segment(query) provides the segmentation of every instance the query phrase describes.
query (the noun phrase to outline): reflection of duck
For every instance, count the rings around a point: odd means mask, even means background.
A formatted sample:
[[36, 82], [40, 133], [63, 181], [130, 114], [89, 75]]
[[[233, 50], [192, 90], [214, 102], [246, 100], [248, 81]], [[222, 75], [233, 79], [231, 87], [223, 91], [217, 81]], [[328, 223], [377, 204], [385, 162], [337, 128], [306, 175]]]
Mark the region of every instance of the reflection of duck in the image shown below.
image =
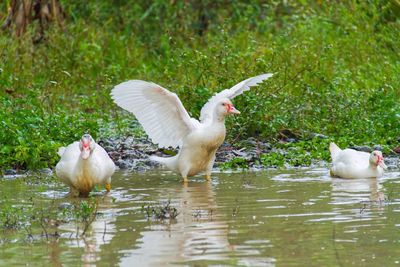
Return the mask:
[[358, 203], [365, 201], [383, 201], [384, 197], [382, 192], [380, 192], [381, 186], [376, 178], [358, 179], [348, 179], [332, 178], [332, 197], [333, 201], [337, 204]]
[[202, 260], [220, 260], [226, 258], [221, 254], [225, 254], [231, 249], [227, 238], [228, 228], [227, 224], [220, 220], [216, 219], [219, 215], [216, 211], [216, 206], [213, 190], [211, 183], [193, 183], [189, 186], [185, 185], [177, 191], [174, 198], [180, 201], [178, 209], [180, 213], [177, 218], [177, 222], [167, 225], [167, 232], [165, 226], [158, 224], [151, 226], [150, 231], [143, 231], [141, 239], [138, 242], [139, 248], [132, 251], [132, 253], [121, 261], [121, 266], [130, 266], [135, 262], [145, 263], [150, 266], [159, 265], [166, 265], [169, 263]]
[[[60, 228], [69, 232], [73, 233], [79, 238], [69, 238], [66, 243], [72, 248], [83, 248], [83, 252], [81, 256], [81, 262], [83, 266], [91, 266], [100, 260], [101, 248], [102, 245], [110, 243], [116, 232], [114, 223], [116, 219], [116, 216], [112, 216], [109, 213], [107, 217], [97, 216], [96, 218], [90, 225], [84, 236], [81, 236], [84, 227], [83, 223], [78, 229], [76, 223], [61, 225]], [[108, 195], [97, 198], [98, 211], [101, 213], [104, 211], [116, 213], [118, 211], [112, 210], [113, 202], [113, 198]]]

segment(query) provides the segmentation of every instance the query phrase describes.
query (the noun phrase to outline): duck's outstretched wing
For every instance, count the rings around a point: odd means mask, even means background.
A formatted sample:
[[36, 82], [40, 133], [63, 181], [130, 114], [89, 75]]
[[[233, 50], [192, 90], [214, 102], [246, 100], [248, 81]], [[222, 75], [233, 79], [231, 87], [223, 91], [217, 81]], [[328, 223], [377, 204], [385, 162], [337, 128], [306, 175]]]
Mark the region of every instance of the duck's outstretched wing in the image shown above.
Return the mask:
[[154, 83], [138, 80], [131, 80], [115, 86], [112, 90], [111, 95], [115, 103], [122, 108], [133, 113], [141, 124], [152, 141], [160, 147], [171, 147], [175, 148], [181, 145], [183, 138], [199, 126], [199, 122], [191, 117], [185, 109], [177, 95]]
[[250, 89], [250, 87], [255, 86], [274, 75], [271, 73], [267, 73], [250, 78], [243, 81], [237, 84], [230, 89], [226, 89], [216, 94], [208, 100], [208, 102], [202, 107], [200, 117], [200, 122], [204, 122], [208, 120], [212, 120], [215, 105], [222, 99], [225, 98], [231, 99], [237, 96]]

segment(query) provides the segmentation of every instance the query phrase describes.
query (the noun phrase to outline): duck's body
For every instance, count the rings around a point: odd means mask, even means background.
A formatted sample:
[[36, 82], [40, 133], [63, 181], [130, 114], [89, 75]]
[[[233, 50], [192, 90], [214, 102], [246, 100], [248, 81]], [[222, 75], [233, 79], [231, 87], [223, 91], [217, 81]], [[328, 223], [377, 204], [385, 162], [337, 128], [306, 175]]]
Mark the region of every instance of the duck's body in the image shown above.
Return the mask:
[[213, 96], [202, 108], [199, 121], [190, 117], [177, 96], [166, 89], [154, 83], [137, 80], [128, 81], [116, 86], [112, 91], [112, 97], [119, 106], [133, 113], [141, 124], [153, 142], [157, 144], [161, 147], [166, 147], [181, 148], [176, 156], [167, 158], [153, 156], [152, 159], [166, 165], [168, 168], [181, 174], [185, 181], [187, 181], [187, 177], [205, 171], [207, 180], [210, 179], [211, 172], [214, 162], [216, 152], [223, 142], [226, 134], [225, 121], [226, 116], [232, 114], [241, 114], [232, 104], [230, 100], [231, 99], [272, 76], [272, 74], [263, 74], [246, 80]]
[[184, 177], [193, 176], [203, 171], [206, 173], [206, 177], [210, 177], [215, 158], [216, 152], [224, 141], [226, 133], [225, 125], [223, 123], [215, 124], [203, 125], [184, 138], [182, 146], [177, 155], [169, 158], [152, 156], [151, 159], [166, 165], [169, 169], [179, 173]]
[[80, 145], [80, 142], [74, 142], [65, 148], [61, 148], [59, 152], [61, 158], [56, 167], [56, 174], [62, 181], [70, 187], [71, 193], [73, 195], [78, 195], [87, 196], [95, 185], [105, 185], [108, 192], [110, 189], [111, 177], [115, 170], [115, 165], [104, 149], [98, 144], [94, 143], [90, 154], [86, 159], [82, 158], [82, 153]]
[[379, 151], [373, 151], [372, 153], [368, 153], [354, 150], [355, 149], [347, 149], [341, 150], [335, 143], [331, 143], [329, 148], [331, 153], [332, 162], [331, 173], [332, 176], [337, 176], [343, 178], [362, 178], [381, 177], [383, 174], [386, 167], [383, 161], [382, 153]]

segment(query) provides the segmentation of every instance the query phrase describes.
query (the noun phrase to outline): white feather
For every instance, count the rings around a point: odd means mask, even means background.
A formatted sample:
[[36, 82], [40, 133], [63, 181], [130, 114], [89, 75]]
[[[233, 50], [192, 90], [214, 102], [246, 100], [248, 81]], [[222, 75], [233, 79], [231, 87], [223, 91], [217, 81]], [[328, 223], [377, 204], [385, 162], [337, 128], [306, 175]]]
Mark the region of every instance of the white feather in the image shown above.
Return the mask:
[[115, 86], [111, 93], [112, 97], [117, 105], [124, 109], [133, 113], [141, 124], [146, 132], [153, 142], [161, 147], [168, 147], [170, 146], [175, 148], [181, 145], [183, 138], [189, 134], [190, 132], [198, 127], [198, 121], [190, 117], [177, 95], [154, 83], [138, 80], [131, 80]]
[[329, 148], [332, 160], [336, 159], [337, 155], [343, 150], [339, 148], [335, 143], [331, 142]]
[[65, 147], [60, 147], [58, 150], [57, 154], [61, 157], [64, 153], [66, 149]]
[[233, 99], [235, 97], [250, 89], [250, 87], [255, 86], [273, 76], [272, 72], [247, 79], [237, 84], [230, 89], [226, 89], [216, 94], [208, 100], [201, 110], [200, 119], [201, 122], [212, 120], [213, 115], [213, 111], [216, 104], [223, 98]]

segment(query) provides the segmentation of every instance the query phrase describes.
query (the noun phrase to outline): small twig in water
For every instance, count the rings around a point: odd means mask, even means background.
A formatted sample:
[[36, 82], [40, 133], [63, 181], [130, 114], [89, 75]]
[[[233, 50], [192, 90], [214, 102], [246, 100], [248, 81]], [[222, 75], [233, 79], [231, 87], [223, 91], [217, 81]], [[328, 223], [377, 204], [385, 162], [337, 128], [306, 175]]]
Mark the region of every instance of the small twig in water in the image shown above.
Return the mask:
[[44, 225], [43, 221], [44, 219], [42, 215], [40, 222], [40, 224], [45, 234], [46, 239], [48, 242], [48, 233]]
[[106, 224], [107, 226], [106, 221], [104, 221], [104, 226], [103, 237], [102, 237], [104, 244], [105, 242], [106, 228]]
[[236, 198], [235, 202], [236, 200], [236, 205], [233, 209], [232, 212], [232, 216], [235, 217], [237, 217], [235, 216], [239, 213], [240, 207], [238, 203], [238, 199]]

